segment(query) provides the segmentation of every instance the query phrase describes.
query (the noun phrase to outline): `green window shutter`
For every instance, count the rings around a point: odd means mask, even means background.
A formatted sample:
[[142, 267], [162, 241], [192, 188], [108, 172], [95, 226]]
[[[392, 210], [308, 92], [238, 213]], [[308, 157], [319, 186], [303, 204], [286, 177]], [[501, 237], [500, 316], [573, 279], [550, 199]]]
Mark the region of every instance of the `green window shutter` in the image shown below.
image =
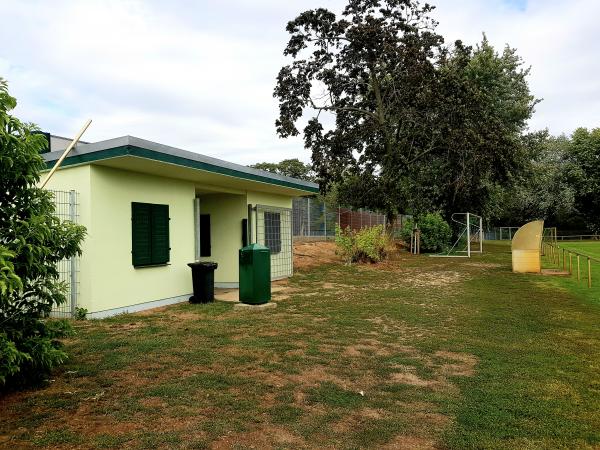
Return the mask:
[[140, 266], [152, 264], [151, 237], [151, 205], [147, 204], [134, 202], [132, 205], [132, 264], [135, 266]]
[[168, 205], [164, 205], [152, 204], [151, 207], [152, 212], [151, 223], [151, 244], [152, 264], [164, 264], [170, 261], [169, 225], [169, 209]]

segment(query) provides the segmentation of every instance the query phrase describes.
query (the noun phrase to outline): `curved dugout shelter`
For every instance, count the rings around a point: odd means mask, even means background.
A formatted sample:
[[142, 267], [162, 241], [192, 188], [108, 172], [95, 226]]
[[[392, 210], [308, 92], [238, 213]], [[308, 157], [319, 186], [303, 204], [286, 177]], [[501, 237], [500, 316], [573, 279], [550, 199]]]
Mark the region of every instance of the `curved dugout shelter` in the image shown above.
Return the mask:
[[512, 239], [512, 262], [513, 272], [524, 273], [541, 273], [541, 247], [543, 235], [544, 220], [536, 220], [528, 223], [519, 228]]

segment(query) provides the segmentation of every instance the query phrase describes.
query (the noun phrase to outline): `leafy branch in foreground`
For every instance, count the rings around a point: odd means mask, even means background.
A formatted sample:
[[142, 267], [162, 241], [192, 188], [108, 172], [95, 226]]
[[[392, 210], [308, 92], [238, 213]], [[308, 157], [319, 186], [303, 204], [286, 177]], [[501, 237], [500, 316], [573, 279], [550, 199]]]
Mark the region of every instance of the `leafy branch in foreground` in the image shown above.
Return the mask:
[[33, 132], [38, 129], [33, 125], [23, 123], [8, 112], [16, 107], [16, 100], [9, 95], [6, 82], [0, 78], [0, 352], [0, 384], [15, 384], [42, 379], [52, 367], [63, 362], [67, 357], [58, 339], [69, 333], [69, 326], [65, 322], [46, 320], [53, 307], [66, 301], [66, 285], [58, 280], [57, 262], [81, 253], [80, 247], [85, 235], [85, 227], [66, 221], [62, 222], [56, 217], [52, 193], [38, 188], [41, 170], [46, 167], [40, 153], [46, 144], [44, 137]]

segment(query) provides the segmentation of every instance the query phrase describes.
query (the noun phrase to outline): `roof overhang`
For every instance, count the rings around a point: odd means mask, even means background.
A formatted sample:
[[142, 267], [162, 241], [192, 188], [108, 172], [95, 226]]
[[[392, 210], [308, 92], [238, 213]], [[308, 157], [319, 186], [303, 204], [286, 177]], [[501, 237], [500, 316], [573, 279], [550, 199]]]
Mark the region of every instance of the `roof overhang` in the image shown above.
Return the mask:
[[[239, 189], [263, 191], [295, 196], [308, 195], [318, 193], [319, 189], [317, 184], [294, 178], [278, 175], [172, 147], [129, 136], [94, 143], [78, 145], [62, 163], [62, 167], [90, 164], [99, 165], [159, 176], [186, 180], [201, 184]], [[42, 154], [49, 170], [60, 157], [62, 151]]]

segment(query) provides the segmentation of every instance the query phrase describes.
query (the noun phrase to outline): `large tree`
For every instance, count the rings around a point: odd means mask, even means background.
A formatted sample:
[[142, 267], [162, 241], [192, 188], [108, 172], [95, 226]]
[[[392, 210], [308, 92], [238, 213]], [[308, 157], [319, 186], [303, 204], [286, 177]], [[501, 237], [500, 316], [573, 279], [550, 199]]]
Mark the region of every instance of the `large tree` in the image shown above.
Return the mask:
[[22, 122], [9, 113], [16, 105], [16, 100], [9, 95], [6, 82], [0, 77], [0, 326], [0, 387], [9, 381], [40, 379], [54, 366], [62, 362], [67, 357], [57, 339], [65, 334], [65, 323], [45, 319], [55, 305], [66, 302], [66, 285], [60, 282], [57, 267], [59, 261], [80, 253], [80, 246], [85, 234], [85, 228], [70, 222], [62, 222], [54, 215], [55, 207], [51, 192], [36, 187], [45, 164], [40, 154], [48, 143], [43, 136], [35, 133], [37, 127]]
[[544, 219], [550, 226], [572, 227], [578, 217], [575, 210], [574, 201], [576, 191], [568, 176], [571, 165], [569, 160], [570, 140], [567, 136], [554, 137], [549, 135], [547, 129], [523, 135], [522, 142], [527, 159], [522, 171], [514, 175], [508, 185], [500, 187], [497, 211], [491, 216], [500, 224], [506, 226], [513, 226], [537, 219]]
[[518, 136], [532, 112], [535, 101], [530, 95], [525, 78], [528, 71], [520, 69], [520, 60], [510, 48], [499, 56], [485, 40], [475, 51], [457, 41], [451, 49], [443, 47], [443, 38], [435, 32], [436, 23], [429, 16], [432, 6], [411, 0], [350, 0], [340, 18], [326, 9], [308, 10], [287, 24], [287, 29], [291, 36], [284, 53], [294, 60], [279, 71], [274, 95], [279, 99], [280, 114], [275, 126], [281, 137], [298, 135], [300, 122], [307, 116], [308, 120], [303, 130], [305, 146], [312, 150], [313, 167], [324, 192], [337, 183], [341, 201], [358, 207], [362, 206], [384, 210], [391, 216], [399, 210], [419, 213], [427, 209], [447, 209], [467, 207], [475, 199], [485, 200], [486, 186], [502, 180], [518, 165]]
[[585, 128], [578, 128], [571, 136], [569, 151], [569, 156], [571, 164], [570, 171], [570, 180], [575, 191], [575, 205], [580, 214], [586, 219], [588, 229], [596, 233], [600, 233], [600, 128], [589, 130]]
[[262, 162], [251, 165], [250, 167], [282, 175], [296, 178], [308, 181], [313, 181], [315, 177], [313, 170], [310, 164], [303, 163], [303, 162], [296, 158], [285, 159], [277, 163]]

